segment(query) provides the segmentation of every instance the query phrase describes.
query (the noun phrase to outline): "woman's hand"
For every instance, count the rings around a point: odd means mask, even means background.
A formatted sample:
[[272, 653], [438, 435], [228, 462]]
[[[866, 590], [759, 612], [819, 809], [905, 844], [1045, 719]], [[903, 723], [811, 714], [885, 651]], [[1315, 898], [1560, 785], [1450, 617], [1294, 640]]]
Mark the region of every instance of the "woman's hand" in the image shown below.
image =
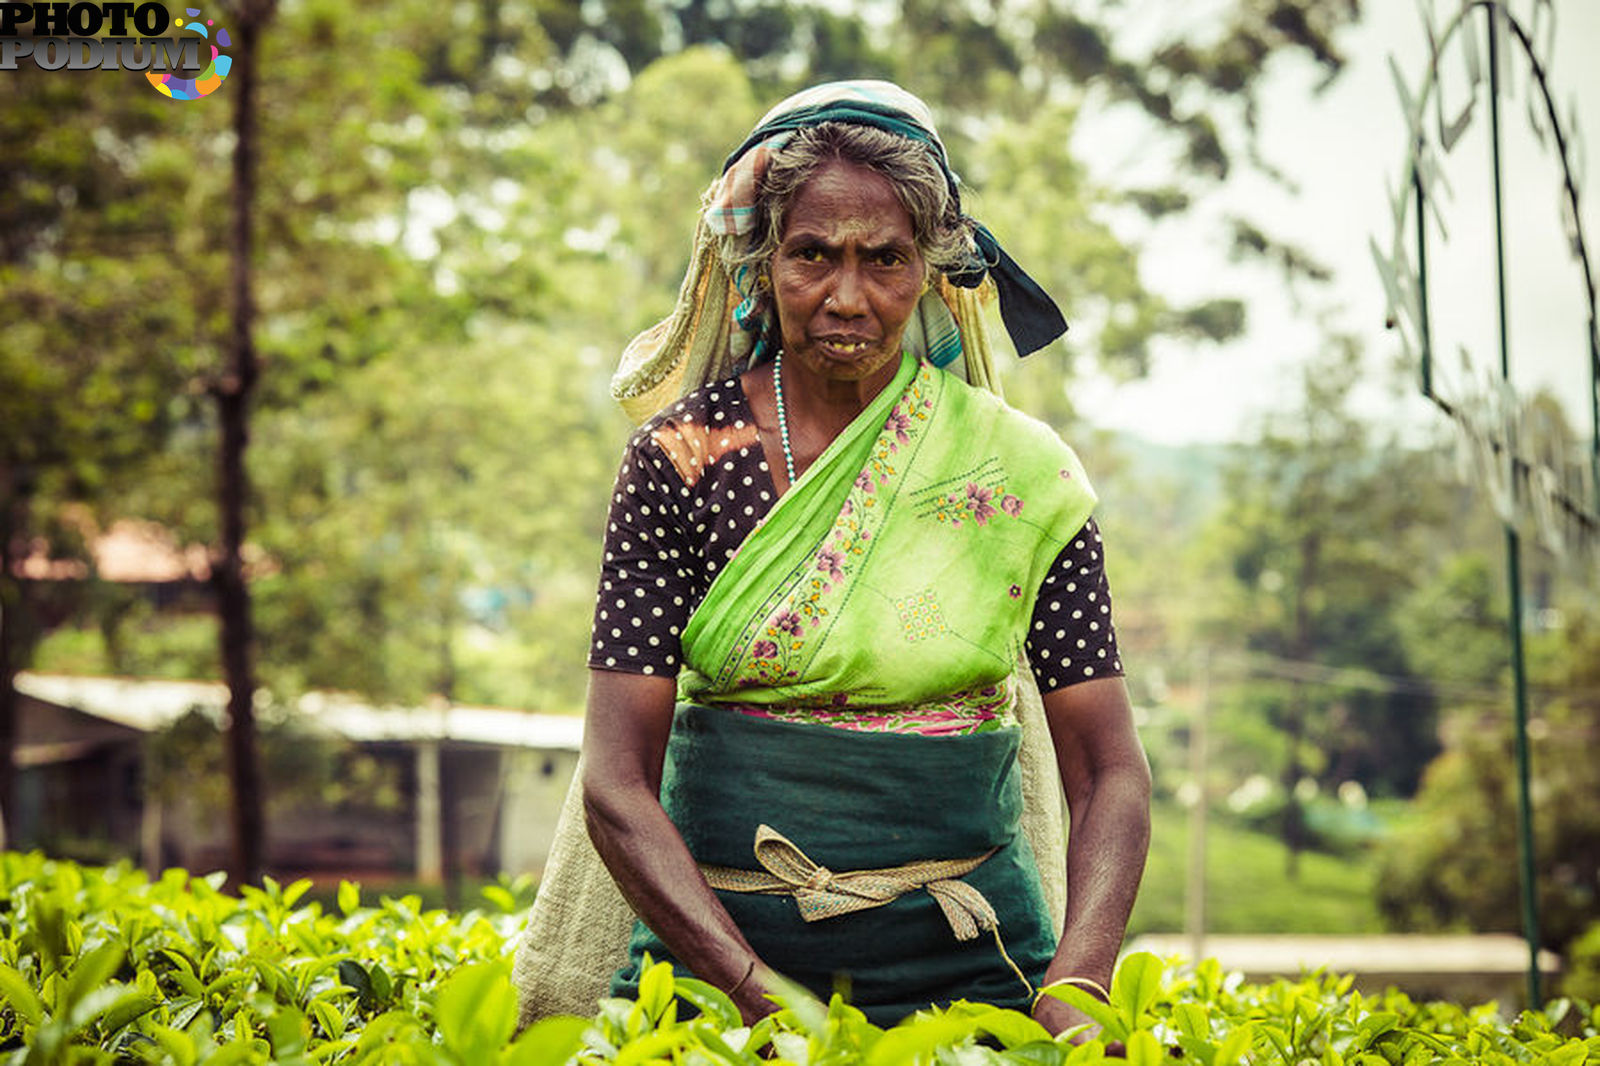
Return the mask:
[[[1045, 972], [1045, 982], [1072, 980], [1102, 987], [1109, 982], [1144, 866], [1149, 838], [1150, 771], [1134, 726], [1131, 705], [1120, 677], [1082, 682], [1042, 696], [1071, 818], [1067, 854], [1068, 908], [1056, 955]], [[1090, 1021], [1086, 1013], [1046, 995], [1035, 1006], [1034, 1016], [1055, 1034]], [[1121, 1058], [1121, 1044], [1111, 1044], [1106, 1053]], [[1081, 1042], [1098, 1033], [1098, 1026], [1073, 1039]]]
[[[1087, 1025], [1087, 1028], [1069, 1037], [1070, 1043], [1081, 1044], [1100, 1035], [1100, 1026], [1088, 1015], [1076, 1007], [1049, 995], [1041, 995], [1032, 1011], [1032, 1017], [1055, 1037], [1071, 1029]], [[1121, 1042], [1112, 1042], [1106, 1045], [1107, 1057], [1117, 1058], [1126, 1057]]]

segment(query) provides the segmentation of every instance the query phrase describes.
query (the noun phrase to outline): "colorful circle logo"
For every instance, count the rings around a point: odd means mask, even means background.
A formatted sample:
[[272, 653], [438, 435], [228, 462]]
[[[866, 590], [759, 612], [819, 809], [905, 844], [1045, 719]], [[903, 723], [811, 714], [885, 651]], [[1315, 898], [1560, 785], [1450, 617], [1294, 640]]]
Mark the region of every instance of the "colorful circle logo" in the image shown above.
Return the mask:
[[214, 20], [207, 19], [200, 21], [201, 9], [186, 9], [188, 20], [176, 19], [173, 25], [185, 28], [205, 38], [211, 49], [211, 62], [191, 81], [171, 72], [146, 71], [146, 77], [159, 92], [175, 100], [196, 100], [209, 95], [221, 87], [231, 68], [231, 57], [220, 54], [217, 46], [230, 47], [231, 41], [227, 29], [215, 27], [215, 43], [211, 43]]

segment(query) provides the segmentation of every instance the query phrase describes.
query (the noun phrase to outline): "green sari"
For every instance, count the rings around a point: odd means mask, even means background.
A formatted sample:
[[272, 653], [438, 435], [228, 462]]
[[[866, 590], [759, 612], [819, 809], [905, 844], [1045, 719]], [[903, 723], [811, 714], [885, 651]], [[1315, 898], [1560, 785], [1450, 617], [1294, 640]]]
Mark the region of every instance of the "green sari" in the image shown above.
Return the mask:
[[[1007, 711], [1038, 587], [1062, 546], [1087, 518], [1095, 499], [1077, 459], [1049, 428], [908, 354], [893, 380], [780, 499], [715, 580], [684, 631], [680, 701], [663, 770], [662, 803], [702, 866], [757, 870], [753, 849], [759, 827], [770, 824], [813, 862], [839, 873], [939, 860], [981, 860], [963, 877], [992, 907], [1003, 939], [957, 939], [932, 885], [840, 916], [804, 919], [790, 896], [718, 889], [718, 896], [765, 961], [821, 996], [842, 985], [875, 1022], [888, 1025], [913, 1009], [962, 997], [1025, 1006], [1055, 947], [1031, 849], [1018, 829], [1022, 803], [1017, 758], [1021, 732]], [[671, 958], [661, 941], [640, 923], [613, 991], [631, 992], [643, 954]]]

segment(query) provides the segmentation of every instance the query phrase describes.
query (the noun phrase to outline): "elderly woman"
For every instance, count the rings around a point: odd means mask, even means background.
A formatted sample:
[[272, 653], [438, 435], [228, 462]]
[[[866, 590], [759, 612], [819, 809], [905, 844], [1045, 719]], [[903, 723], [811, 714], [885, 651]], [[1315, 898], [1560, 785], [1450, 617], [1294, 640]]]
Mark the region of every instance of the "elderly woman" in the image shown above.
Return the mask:
[[[626, 408], [646, 421], [630, 442], [615, 485], [594, 624], [584, 762], [575, 786], [595, 851], [637, 920], [627, 943], [595, 949], [610, 933], [568, 871], [551, 870], [517, 963], [527, 1017], [550, 1009], [548, 984], [579, 984], [570, 951], [614, 963], [613, 993], [633, 991], [646, 952], [726, 991], [749, 1020], [771, 1011], [778, 974], [824, 997], [838, 989], [878, 1024], [961, 998], [1027, 1009], [1054, 1032], [1087, 1019], [1037, 989], [1062, 978], [1107, 983], [1146, 856], [1149, 776], [1120, 674], [1092, 492], [1076, 457], [1049, 429], [996, 398], [976, 286], [993, 283], [1008, 330], [1024, 355], [1065, 329], [1051, 301], [961, 209], [958, 185], [924, 104], [887, 82], [852, 82], [818, 86], [778, 105], [734, 154], [707, 198], [694, 259], [674, 316], [633, 342], [614, 385]], [[1062, 823], [1054, 765], [1070, 809], [1070, 844], [1061, 846]]]

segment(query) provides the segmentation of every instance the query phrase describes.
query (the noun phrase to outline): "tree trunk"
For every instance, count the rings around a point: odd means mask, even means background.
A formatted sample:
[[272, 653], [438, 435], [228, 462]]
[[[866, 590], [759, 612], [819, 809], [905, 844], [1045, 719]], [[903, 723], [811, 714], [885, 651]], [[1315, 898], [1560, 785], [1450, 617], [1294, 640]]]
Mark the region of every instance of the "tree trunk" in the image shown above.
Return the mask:
[[250, 594], [244, 573], [245, 508], [249, 486], [245, 459], [251, 396], [259, 373], [253, 342], [254, 309], [252, 289], [253, 230], [257, 142], [256, 101], [258, 38], [271, 7], [257, 0], [240, 4], [235, 35], [236, 50], [228, 87], [234, 95], [234, 146], [231, 197], [232, 320], [227, 369], [215, 390], [220, 434], [217, 485], [221, 543], [213, 571], [219, 616], [222, 666], [228, 687], [227, 760], [232, 787], [233, 883], [259, 884], [263, 872], [264, 840], [263, 804], [254, 714], [253, 631]]
[[31, 481], [26, 471], [0, 461], [0, 847], [15, 847], [18, 843], [18, 823], [15, 753], [20, 725], [20, 698], [15, 686], [16, 677], [27, 664], [39, 639], [28, 596], [28, 591], [17, 569], [26, 548]]
[[0, 469], [0, 846], [15, 846], [17, 826], [15, 812], [16, 788], [15, 753], [20, 705], [14, 681], [20, 669], [18, 640], [22, 609], [22, 591], [14, 570], [12, 546], [13, 534], [12, 509], [13, 505], [9, 469]]
[[[1282, 820], [1282, 836], [1287, 849], [1286, 878], [1297, 882], [1300, 872], [1300, 857], [1307, 843], [1306, 817], [1296, 791], [1303, 771], [1300, 759], [1307, 720], [1305, 684], [1298, 679], [1291, 682], [1290, 706], [1286, 728], [1288, 750], [1283, 779], [1286, 797]], [[1309, 598], [1320, 582], [1320, 534], [1310, 533], [1300, 541], [1300, 570], [1295, 599], [1292, 657], [1299, 663], [1309, 662], [1313, 656], [1312, 608]]]

